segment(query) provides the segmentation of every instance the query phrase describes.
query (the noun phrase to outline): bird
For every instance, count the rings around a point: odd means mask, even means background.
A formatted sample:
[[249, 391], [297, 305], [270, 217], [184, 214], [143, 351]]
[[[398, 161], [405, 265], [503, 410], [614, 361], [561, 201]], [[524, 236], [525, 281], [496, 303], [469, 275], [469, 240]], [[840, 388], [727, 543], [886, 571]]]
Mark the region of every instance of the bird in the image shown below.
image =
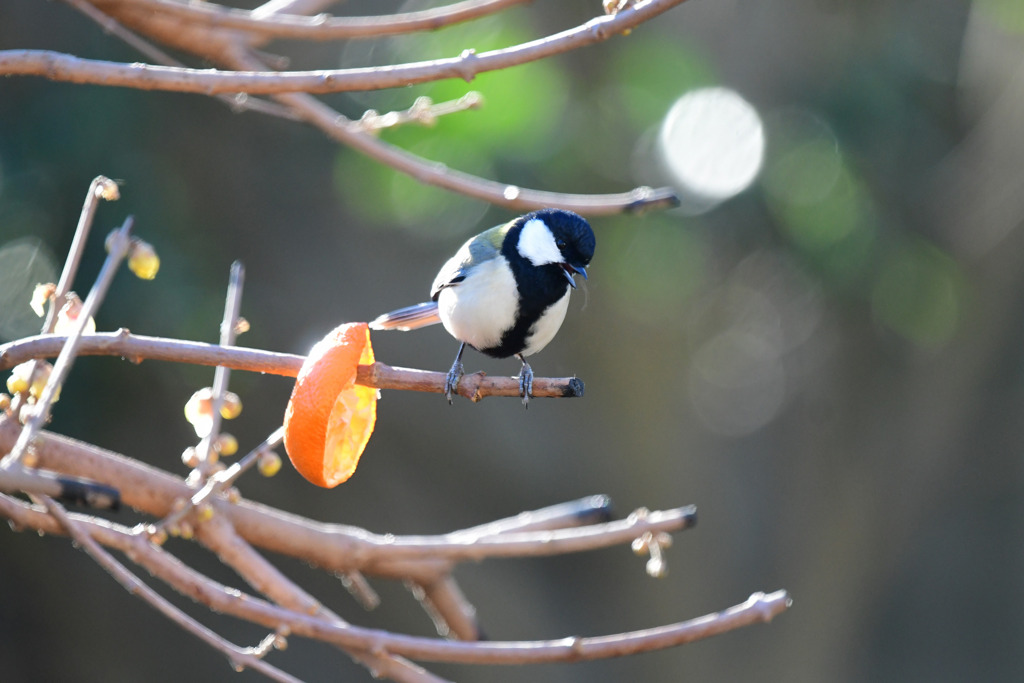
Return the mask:
[[380, 316], [368, 324], [371, 329], [411, 330], [440, 322], [460, 344], [454, 363], [446, 376], [444, 394], [450, 404], [464, 371], [462, 357], [467, 345], [486, 355], [497, 358], [516, 357], [522, 364], [518, 378], [522, 403], [527, 407], [532, 393], [533, 371], [525, 358], [540, 351], [552, 340], [564, 320], [571, 290], [576, 288], [575, 274], [587, 279], [587, 270], [595, 251], [595, 236], [589, 223], [575, 212], [546, 208], [528, 213], [470, 238], [440, 269], [430, 289], [430, 301], [398, 309]]

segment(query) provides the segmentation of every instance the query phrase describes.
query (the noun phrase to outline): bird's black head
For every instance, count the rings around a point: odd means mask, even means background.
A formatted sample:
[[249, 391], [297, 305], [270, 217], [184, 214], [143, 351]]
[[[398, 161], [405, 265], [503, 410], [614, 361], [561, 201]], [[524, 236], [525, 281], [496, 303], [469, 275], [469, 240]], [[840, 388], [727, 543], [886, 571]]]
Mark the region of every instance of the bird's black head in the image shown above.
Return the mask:
[[595, 248], [595, 236], [588, 222], [580, 216], [572, 212], [558, 209], [543, 209], [525, 215], [516, 220], [518, 232], [515, 246], [519, 255], [535, 266], [558, 265], [564, 270], [571, 286], [575, 286], [571, 274], [578, 273], [586, 277], [586, 267], [592, 259]]

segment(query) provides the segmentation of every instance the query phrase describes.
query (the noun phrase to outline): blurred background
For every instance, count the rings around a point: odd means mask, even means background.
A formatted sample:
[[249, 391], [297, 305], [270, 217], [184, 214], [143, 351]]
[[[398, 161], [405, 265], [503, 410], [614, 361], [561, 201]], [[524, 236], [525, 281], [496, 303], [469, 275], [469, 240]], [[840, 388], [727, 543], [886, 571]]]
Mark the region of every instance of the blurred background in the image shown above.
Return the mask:
[[[526, 412], [514, 398], [448, 404], [439, 395], [384, 391], [376, 430], [354, 479], [329, 492], [309, 485], [288, 467], [272, 480], [252, 475], [240, 482], [244, 496], [317, 519], [355, 524], [380, 533], [440, 533], [599, 492], [610, 495], [619, 514], [696, 503], [701, 521], [668, 550], [669, 576], [654, 580], [627, 547], [556, 558], [488, 562], [460, 567], [456, 576], [495, 640], [606, 634], [688, 619], [741, 602], [754, 591], [787, 588], [795, 604], [775, 621], [681, 648], [618, 660], [524, 668], [430, 667], [458, 681], [998, 681], [1024, 678], [1024, 470], [1024, 6], [1017, 0], [932, 1], [692, 0], [621, 38], [509, 71], [405, 90], [324, 98], [347, 115], [406, 108], [422, 93], [441, 101], [478, 89], [484, 108], [445, 117], [432, 129], [409, 126], [382, 134], [391, 142], [456, 168], [526, 187], [571, 192], [620, 192], [641, 184], [675, 184], [685, 200], [678, 210], [592, 220], [598, 244], [588, 283], [575, 294], [562, 332], [532, 363], [539, 376], [579, 375], [587, 384], [582, 400], [535, 400]], [[122, 180], [122, 201], [101, 206], [76, 289], [85, 294], [102, 261], [102, 235], [133, 213], [138, 235], [156, 245], [163, 267], [152, 283], [120, 274], [97, 320], [98, 328], [215, 342], [230, 263], [239, 258], [248, 269], [242, 312], [252, 325], [240, 345], [301, 354], [333, 326], [426, 299], [436, 269], [470, 234], [513, 217], [510, 212], [421, 185], [335, 145], [308, 126], [251, 113], [236, 114], [208, 97], [73, 85], [21, 77], [0, 79], [0, 342], [36, 333], [40, 324], [28, 308], [29, 289], [59, 272], [88, 184], [98, 173]], [[219, 680], [233, 675], [223, 658], [130, 596], [67, 540], [15, 533], [0, 527], [0, 666], [5, 681]], [[213, 370], [148, 361], [138, 366], [108, 357], [77, 362], [50, 427], [184, 476], [179, 453], [196, 440], [181, 408], [196, 388], [210, 384]], [[540, 2], [429, 35], [367, 42], [272, 45], [299, 69], [386, 64], [510, 45], [582, 23], [599, 11], [599, 2]], [[0, 11], [0, 48], [50, 49], [92, 58], [135, 62], [139, 56], [62, 3], [10, 0]], [[366, 614], [333, 578], [277, 557], [282, 568], [345, 618], [359, 624], [430, 636], [430, 622], [401, 585], [375, 581], [385, 603]], [[246, 452], [280, 423], [291, 381], [235, 372], [231, 380], [246, 409], [229, 427]], [[458, 346], [440, 327], [408, 334], [377, 333], [373, 341], [378, 359], [393, 365], [446, 371]], [[294, 640], [270, 661], [308, 680], [370, 680], [366, 672], [329, 647]], [[238, 642], [256, 644], [263, 631], [194, 609], [205, 622]], [[169, 547], [221, 581], [235, 578], [200, 549], [172, 540]], [[467, 353], [466, 370], [515, 375], [519, 364]], [[351, 1], [339, 13], [380, 13], [421, 4]]]

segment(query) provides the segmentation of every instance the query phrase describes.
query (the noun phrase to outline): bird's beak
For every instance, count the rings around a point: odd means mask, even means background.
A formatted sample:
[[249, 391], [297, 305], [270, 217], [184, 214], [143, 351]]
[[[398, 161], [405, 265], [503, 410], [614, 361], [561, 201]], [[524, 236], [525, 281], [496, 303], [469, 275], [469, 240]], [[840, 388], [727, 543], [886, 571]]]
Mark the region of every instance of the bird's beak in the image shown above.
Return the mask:
[[574, 281], [573, 274], [576, 273], [581, 274], [586, 281], [587, 275], [585, 267], [581, 266], [574, 266], [564, 262], [561, 266], [570, 286], [576, 289], [576, 285]]

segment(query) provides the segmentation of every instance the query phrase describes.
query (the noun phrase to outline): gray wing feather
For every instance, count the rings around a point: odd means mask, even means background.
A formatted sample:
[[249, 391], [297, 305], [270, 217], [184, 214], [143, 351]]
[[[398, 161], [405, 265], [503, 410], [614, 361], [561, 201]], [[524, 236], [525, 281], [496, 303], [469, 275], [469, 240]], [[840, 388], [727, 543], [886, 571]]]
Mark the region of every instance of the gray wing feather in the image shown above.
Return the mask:
[[487, 230], [464, 243], [452, 258], [447, 261], [441, 269], [435, 279], [431, 289], [431, 298], [436, 300], [442, 288], [453, 286], [465, 279], [471, 269], [476, 265], [495, 258], [500, 252], [501, 246], [506, 234], [511, 227], [512, 223], [508, 223]]
[[369, 328], [384, 330], [396, 329], [403, 331], [408, 331], [440, 322], [437, 303], [432, 301], [399, 309], [380, 316], [369, 323]]

